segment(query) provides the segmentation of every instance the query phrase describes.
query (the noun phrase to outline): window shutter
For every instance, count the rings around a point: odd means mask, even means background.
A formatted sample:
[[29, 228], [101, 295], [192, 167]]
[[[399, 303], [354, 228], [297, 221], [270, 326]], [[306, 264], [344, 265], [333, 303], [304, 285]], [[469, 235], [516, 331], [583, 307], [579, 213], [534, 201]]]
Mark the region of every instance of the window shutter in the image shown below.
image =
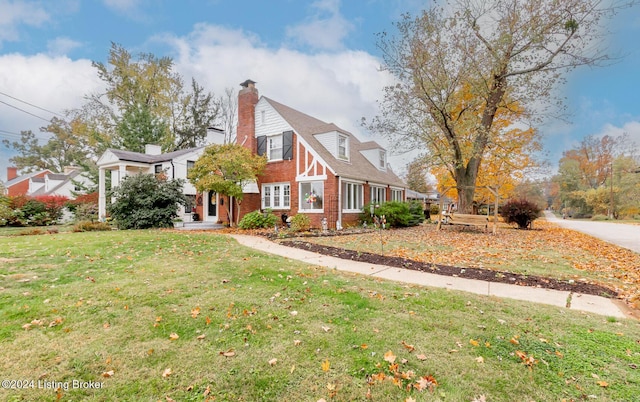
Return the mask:
[[283, 133], [283, 159], [286, 160], [291, 160], [293, 156], [292, 152], [293, 146], [293, 131], [286, 131], [284, 132]]
[[266, 152], [267, 137], [265, 135], [261, 136], [257, 136], [257, 154], [260, 156], [264, 155]]

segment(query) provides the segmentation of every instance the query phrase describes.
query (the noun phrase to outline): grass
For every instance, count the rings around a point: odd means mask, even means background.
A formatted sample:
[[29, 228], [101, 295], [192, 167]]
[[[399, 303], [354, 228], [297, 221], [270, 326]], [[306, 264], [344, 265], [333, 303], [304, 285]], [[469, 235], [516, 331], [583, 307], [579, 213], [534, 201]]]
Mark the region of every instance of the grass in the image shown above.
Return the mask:
[[542, 221], [536, 221], [536, 230], [520, 230], [504, 225], [494, 234], [480, 230], [446, 227], [438, 231], [435, 225], [429, 224], [403, 229], [335, 237], [317, 237], [300, 239], [305, 241], [363, 252], [379, 253], [390, 256], [396, 256], [424, 262], [465, 267], [474, 267], [561, 279], [585, 280], [602, 284], [620, 291], [631, 302], [640, 301], [640, 255], [577, 232], [560, 228]]
[[[539, 400], [580, 400], [594, 395], [599, 401], [633, 401], [640, 392], [640, 324], [636, 321], [615, 319], [546, 306], [381, 281], [313, 266], [240, 247], [230, 236], [169, 231], [114, 231], [0, 238], [0, 379], [34, 381], [32, 389], [0, 389], [0, 400], [161, 400], [272, 401], [365, 400], [470, 401], [484, 395], [488, 401]], [[102, 389], [72, 389], [73, 381], [100, 382]]]

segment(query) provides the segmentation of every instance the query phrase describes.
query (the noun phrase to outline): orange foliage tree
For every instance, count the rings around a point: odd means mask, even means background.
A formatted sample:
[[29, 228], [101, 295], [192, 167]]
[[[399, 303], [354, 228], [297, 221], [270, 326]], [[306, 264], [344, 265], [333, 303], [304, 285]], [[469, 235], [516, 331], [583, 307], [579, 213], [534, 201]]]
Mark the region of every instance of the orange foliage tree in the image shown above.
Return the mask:
[[[531, 127], [515, 124], [524, 117], [525, 112], [517, 102], [511, 102], [507, 100], [497, 111], [487, 144], [481, 156], [482, 162], [479, 166], [477, 179], [475, 184], [478, 188], [474, 194], [474, 201], [479, 204], [492, 203], [495, 196], [484, 187], [497, 187], [500, 198], [505, 199], [511, 197], [516, 187], [525, 177], [528, 170], [538, 167], [538, 163], [534, 156], [542, 149], [541, 139], [538, 131]], [[474, 135], [459, 135], [460, 155], [456, 156], [454, 151], [444, 143], [444, 138], [438, 138], [434, 144], [439, 151], [432, 154], [432, 173], [438, 181], [438, 190], [442, 191], [449, 186], [454, 188], [446, 195], [457, 199], [458, 195], [456, 180], [457, 168], [461, 161], [465, 165], [476, 155]], [[465, 110], [480, 102], [469, 85], [464, 85], [456, 98], [457, 102], [452, 109], [453, 113], [462, 116]], [[458, 119], [459, 131], [463, 132], [474, 124], [474, 116]]]

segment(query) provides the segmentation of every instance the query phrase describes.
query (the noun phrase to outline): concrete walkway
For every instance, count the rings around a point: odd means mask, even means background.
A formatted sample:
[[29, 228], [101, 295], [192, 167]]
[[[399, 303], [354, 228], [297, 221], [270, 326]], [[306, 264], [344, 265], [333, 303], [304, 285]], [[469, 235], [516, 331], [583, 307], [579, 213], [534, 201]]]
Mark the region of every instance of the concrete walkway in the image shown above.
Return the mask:
[[372, 264], [336, 258], [278, 244], [262, 237], [245, 235], [230, 235], [242, 245], [265, 252], [305, 262], [311, 264], [373, 277], [401, 282], [468, 292], [482, 295], [513, 299], [545, 304], [619, 318], [629, 318], [633, 317], [631, 313], [622, 302], [597, 296], [580, 294], [573, 294], [567, 291], [562, 291], [497, 283], [454, 277], [444, 276], [400, 268]]
[[633, 225], [617, 223], [590, 221], [579, 221], [568, 219], [559, 219], [551, 211], [544, 211], [546, 219], [562, 227], [578, 231], [587, 234], [605, 241], [631, 250], [640, 253], [640, 225]]

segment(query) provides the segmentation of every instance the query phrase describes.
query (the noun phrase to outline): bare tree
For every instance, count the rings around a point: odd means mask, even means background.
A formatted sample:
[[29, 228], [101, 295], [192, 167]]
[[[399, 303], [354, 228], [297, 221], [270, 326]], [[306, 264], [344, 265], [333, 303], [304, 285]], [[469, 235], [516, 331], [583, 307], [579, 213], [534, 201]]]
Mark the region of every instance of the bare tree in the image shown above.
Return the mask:
[[603, 38], [607, 35], [603, 24], [621, 8], [634, 5], [636, 0], [459, 0], [449, 2], [446, 7], [435, 6], [414, 17], [407, 15], [396, 25], [398, 32], [395, 36], [380, 34], [378, 45], [383, 53], [384, 67], [397, 77], [397, 83], [386, 88], [381, 106], [382, 114], [369, 123], [370, 129], [391, 135], [397, 143], [426, 149], [433, 162], [451, 171], [458, 189], [460, 209], [466, 210], [472, 205], [480, 165], [504, 130], [494, 130], [494, 122], [499, 114], [524, 123], [542, 114], [541, 110], [558, 105], [560, 101], [553, 91], [563, 80], [567, 72], [579, 66], [605, 64], [612, 58], [604, 52]]

